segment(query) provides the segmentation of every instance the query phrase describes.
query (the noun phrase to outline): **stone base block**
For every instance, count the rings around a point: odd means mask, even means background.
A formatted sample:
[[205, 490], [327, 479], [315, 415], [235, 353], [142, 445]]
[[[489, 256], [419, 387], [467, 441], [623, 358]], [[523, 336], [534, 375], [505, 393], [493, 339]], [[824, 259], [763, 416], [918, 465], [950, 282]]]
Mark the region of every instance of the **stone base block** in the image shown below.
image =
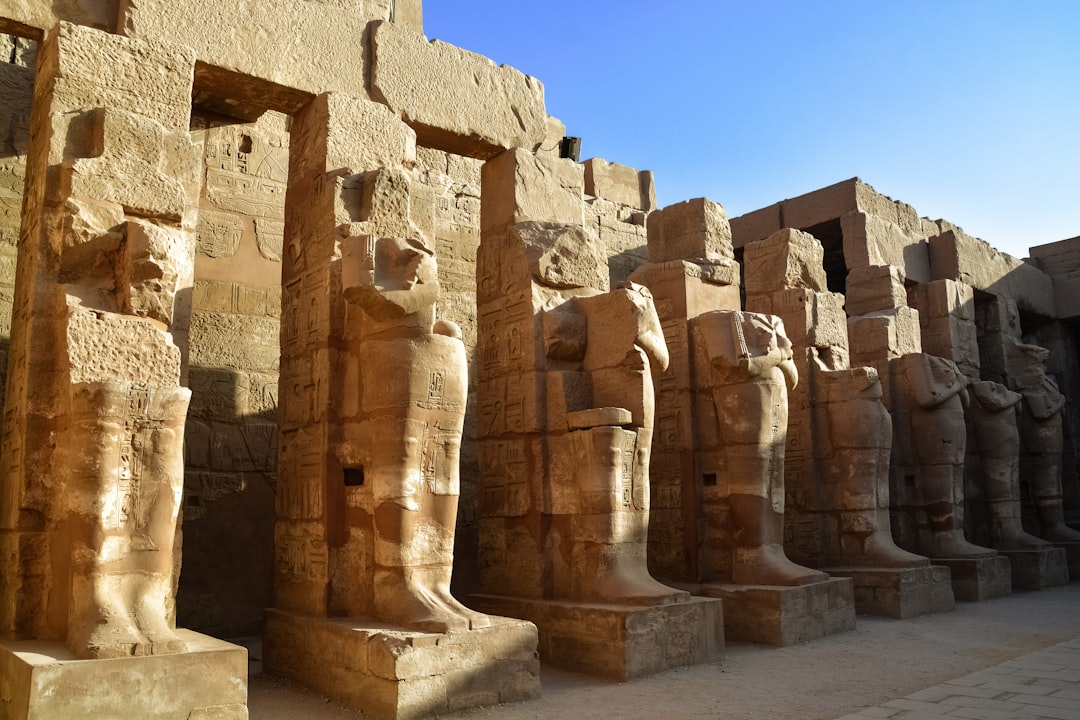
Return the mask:
[[1075, 581], [1080, 580], [1080, 543], [1055, 543], [1056, 547], [1066, 550], [1068, 574], [1070, 580]]
[[535, 623], [539, 632], [540, 660], [565, 668], [621, 682], [678, 667], [723, 659], [724, 638], [723, 605], [717, 598], [692, 598], [685, 602], [656, 606], [633, 606], [589, 604], [478, 594], [470, 597], [470, 606], [485, 612], [523, 618]]
[[407, 720], [454, 712], [468, 708], [533, 699], [540, 695], [539, 664], [537, 656], [537, 630], [530, 622], [493, 616], [491, 627], [442, 633], [417, 632], [356, 618], [318, 618], [269, 609], [266, 613], [263, 640], [263, 663], [266, 671], [303, 684], [379, 720]]
[[836, 578], [823, 582], [800, 586], [760, 586], [721, 584], [679, 585], [695, 595], [718, 598], [724, 601], [724, 626], [726, 639], [776, 646], [787, 646], [854, 629], [856, 617], [853, 581], [849, 578]]
[[969, 559], [939, 558], [930, 559], [935, 564], [945, 566], [950, 569], [955, 600], [977, 602], [1004, 596], [1010, 594], [1012, 585], [1012, 573], [1008, 558], [998, 554], [996, 557]]
[[855, 607], [858, 614], [882, 616], [903, 619], [936, 612], [945, 612], [955, 609], [955, 602], [949, 569], [938, 564], [912, 568], [820, 568], [831, 576], [851, 578], [854, 584]]
[[248, 657], [245, 648], [186, 630], [177, 630], [178, 635], [188, 643], [189, 650], [182, 653], [97, 660], [77, 660], [62, 643], [42, 641], [14, 641], [0, 643], [0, 717], [10, 720], [55, 720], [59, 718], [138, 718], [142, 720], [247, 720]]
[[1066, 550], [1059, 547], [1048, 547], [1040, 550], [1010, 551], [998, 551], [1001, 555], [1009, 559], [1011, 567], [1012, 586], [1014, 590], [1036, 591], [1055, 586], [1064, 585], [1069, 581], [1070, 577]]

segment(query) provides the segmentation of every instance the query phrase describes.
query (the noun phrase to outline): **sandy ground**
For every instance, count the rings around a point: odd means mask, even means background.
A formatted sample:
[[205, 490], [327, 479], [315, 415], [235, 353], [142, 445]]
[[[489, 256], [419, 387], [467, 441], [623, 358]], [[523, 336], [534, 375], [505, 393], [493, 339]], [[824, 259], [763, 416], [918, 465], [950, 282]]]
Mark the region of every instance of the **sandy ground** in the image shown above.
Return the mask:
[[[620, 685], [550, 668], [542, 669], [543, 696], [536, 701], [467, 711], [441, 717], [459, 720], [546, 720], [555, 718], [640, 720], [651, 719], [683, 720], [713, 718], [728, 720], [828, 720], [911, 693], [1080, 635], [1080, 582], [1036, 593], [1021, 593], [982, 603], [959, 603], [955, 611], [899, 621], [860, 616], [854, 631], [787, 648], [776, 648], [730, 643], [723, 662], [675, 670]], [[262, 675], [257, 643], [252, 643], [252, 671], [249, 703], [251, 720], [356, 720], [366, 716], [282, 680]]]

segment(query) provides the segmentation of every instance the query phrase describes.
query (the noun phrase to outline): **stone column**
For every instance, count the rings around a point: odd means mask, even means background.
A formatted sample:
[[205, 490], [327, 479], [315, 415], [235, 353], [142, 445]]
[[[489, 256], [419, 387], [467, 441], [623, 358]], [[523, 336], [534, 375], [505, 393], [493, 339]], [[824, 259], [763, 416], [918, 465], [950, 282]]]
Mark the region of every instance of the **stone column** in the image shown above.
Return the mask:
[[[487, 610], [531, 619], [539, 625], [541, 657], [561, 665], [622, 679], [704, 660], [718, 653], [716, 601], [692, 601], [687, 594], [654, 581], [645, 563], [649, 516], [649, 457], [654, 425], [654, 380], [668, 364], [668, 353], [650, 292], [630, 283], [608, 292], [607, 262], [599, 241], [584, 224], [583, 169], [574, 162], [511, 149], [487, 161], [482, 172], [482, 232], [477, 267], [478, 323], [477, 368], [480, 415], [480, 569], [482, 593], [473, 600]], [[598, 629], [622, 626], [631, 616], [649, 625], [648, 640], [663, 650], [644, 654], [621, 633]]]
[[[6, 546], [0, 624], [7, 639], [63, 640], [71, 654], [80, 659], [109, 658], [115, 683], [71, 697], [30, 691], [29, 711], [45, 717], [56, 702], [68, 702], [62, 714], [147, 714], [187, 717], [212, 706], [226, 718], [246, 718], [246, 654], [242, 649], [175, 628], [174, 607], [180, 556], [178, 513], [183, 481], [183, 427], [190, 391], [181, 386], [192, 273], [197, 200], [200, 192], [199, 150], [188, 135], [194, 54], [181, 46], [150, 45], [62, 22], [44, 37], [36, 80], [13, 322], [11, 365], [4, 422], [2, 538]], [[57, 688], [75, 679], [80, 671], [59, 652], [54, 655]], [[153, 695], [139, 690], [167, 667], [170, 687]], [[13, 673], [38, 661], [17, 660], [3, 663]], [[210, 668], [216, 679], [203, 683], [196, 680]]]
[[[279, 473], [275, 580], [277, 607], [267, 612], [264, 640], [265, 666], [379, 718], [421, 717], [453, 709], [532, 698], [539, 693], [536, 628], [530, 623], [469, 611], [449, 593], [460, 481], [460, 449], [467, 394], [467, 370], [460, 328], [435, 316], [440, 290], [434, 248], [434, 194], [415, 169], [416, 135], [386, 106], [336, 93], [318, 95], [292, 119], [284, 249]], [[326, 662], [325, 647], [346, 647], [338, 663]]]

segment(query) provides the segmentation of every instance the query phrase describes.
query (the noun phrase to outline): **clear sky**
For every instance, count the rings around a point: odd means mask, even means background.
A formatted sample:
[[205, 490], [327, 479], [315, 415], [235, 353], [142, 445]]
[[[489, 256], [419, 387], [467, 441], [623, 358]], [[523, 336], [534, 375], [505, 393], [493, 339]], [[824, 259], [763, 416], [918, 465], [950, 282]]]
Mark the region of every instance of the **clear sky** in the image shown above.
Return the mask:
[[729, 0], [670, 2], [651, 0], [589, 1], [425, 0], [424, 34], [477, 52], [539, 78], [545, 85], [547, 111], [567, 124], [567, 134], [583, 137], [582, 158], [598, 157], [655, 172], [660, 207], [702, 195], [722, 203], [732, 217], [857, 175], [884, 194], [912, 205], [923, 216], [948, 219], [1010, 254], [1025, 257], [1028, 247], [1080, 235], [1080, 0]]

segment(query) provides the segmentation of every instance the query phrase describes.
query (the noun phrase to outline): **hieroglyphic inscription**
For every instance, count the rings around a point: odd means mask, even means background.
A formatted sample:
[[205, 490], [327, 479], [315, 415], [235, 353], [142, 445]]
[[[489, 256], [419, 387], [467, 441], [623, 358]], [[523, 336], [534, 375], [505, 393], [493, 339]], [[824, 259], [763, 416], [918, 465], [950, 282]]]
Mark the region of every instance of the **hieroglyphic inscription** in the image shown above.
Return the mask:
[[265, 218], [282, 218], [288, 171], [289, 153], [282, 140], [269, 138], [242, 126], [211, 127], [206, 144], [206, 160], [207, 166], [206, 193], [212, 203], [222, 209]]
[[263, 258], [276, 262], [281, 262], [282, 258], [284, 231], [284, 222], [263, 218], [256, 218], [254, 223], [258, 250]]
[[207, 210], [203, 210], [199, 214], [197, 229], [197, 252], [212, 258], [230, 257], [235, 254], [240, 245], [243, 229], [242, 220], [235, 215]]

